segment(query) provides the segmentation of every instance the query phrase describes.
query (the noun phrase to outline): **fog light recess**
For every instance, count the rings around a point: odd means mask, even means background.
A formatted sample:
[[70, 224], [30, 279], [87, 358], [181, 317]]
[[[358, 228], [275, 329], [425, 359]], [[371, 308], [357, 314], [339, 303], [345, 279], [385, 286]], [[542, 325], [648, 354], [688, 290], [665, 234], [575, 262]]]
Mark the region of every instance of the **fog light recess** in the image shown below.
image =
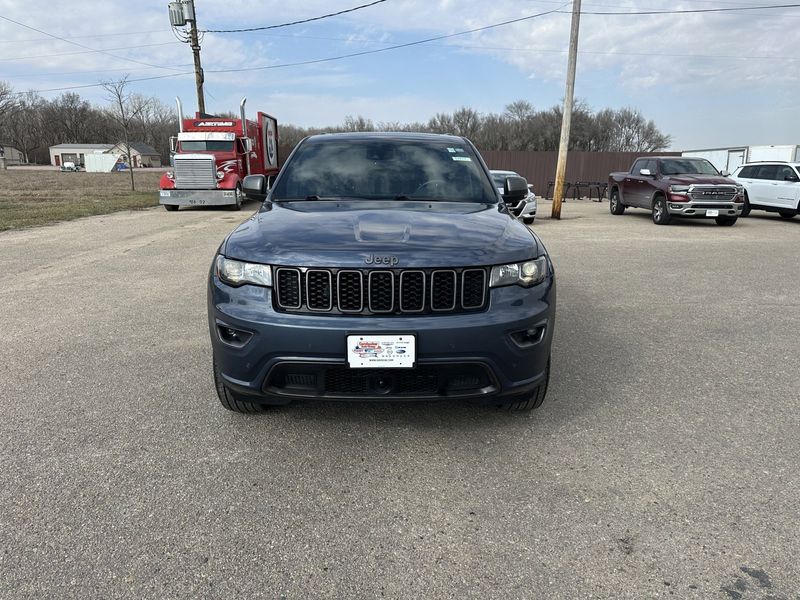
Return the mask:
[[252, 333], [222, 324], [218, 324], [217, 327], [219, 338], [225, 344], [236, 348], [240, 348], [246, 345], [252, 336]]

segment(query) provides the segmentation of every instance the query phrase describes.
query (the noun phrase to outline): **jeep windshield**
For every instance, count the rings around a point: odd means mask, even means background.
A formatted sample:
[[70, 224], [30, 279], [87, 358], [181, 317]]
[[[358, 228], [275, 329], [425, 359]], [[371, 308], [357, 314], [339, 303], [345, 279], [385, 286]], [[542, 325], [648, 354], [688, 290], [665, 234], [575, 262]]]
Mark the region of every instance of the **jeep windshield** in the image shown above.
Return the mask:
[[716, 168], [708, 161], [704, 159], [690, 159], [683, 158], [679, 159], [668, 159], [661, 161], [661, 175], [701, 174], [710, 175], [720, 175]]
[[408, 139], [388, 140], [353, 139], [341, 140], [323, 138], [303, 142], [287, 163], [272, 192], [273, 201], [342, 199], [353, 200], [420, 200], [489, 203], [497, 203], [496, 192], [486, 176], [472, 147], [463, 143], [450, 143]]

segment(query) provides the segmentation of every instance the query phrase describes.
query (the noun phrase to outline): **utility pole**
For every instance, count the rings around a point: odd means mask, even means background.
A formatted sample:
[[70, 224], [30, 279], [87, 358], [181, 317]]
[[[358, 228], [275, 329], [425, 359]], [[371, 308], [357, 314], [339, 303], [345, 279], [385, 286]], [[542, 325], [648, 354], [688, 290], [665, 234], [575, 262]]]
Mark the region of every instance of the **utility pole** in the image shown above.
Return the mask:
[[[205, 107], [203, 87], [204, 77], [200, 57], [200, 46], [194, 0], [174, 0], [168, 6], [171, 25], [181, 41], [190, 43], [193, 54], [194, 61], [198, 108], [199, 113], [205, 113]], [[185, 31], [176, 29], [184, 26], [188, 23], [190, 28], [187, 36]]]
[[189, 0], [190, 14], [192, 19], [187, 19], [190, 23], [191, 48], [193, 52], [197, 93], [198, 109], [199, 113], [205, 113], [205, 107], [203, 87], [204, 79], [203, 71], [201, 66], [200, 53], [200, 46], [198, 38], [197, 23], [194, 4], [194, 0]]
[[567, 76], [558, 156], [554, 189], [551, 218], [560, 219], [568, 150], [574, 94], [574, 86], [576, 70], [581, 0], [573, 0]]

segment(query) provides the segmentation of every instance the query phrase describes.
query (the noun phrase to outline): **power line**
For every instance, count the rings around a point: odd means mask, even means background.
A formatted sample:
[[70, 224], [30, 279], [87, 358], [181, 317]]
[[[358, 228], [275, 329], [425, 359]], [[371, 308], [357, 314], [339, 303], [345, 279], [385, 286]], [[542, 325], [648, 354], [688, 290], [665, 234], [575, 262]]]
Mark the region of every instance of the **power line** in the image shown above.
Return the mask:
[[[65, 36], [64, 39], [67, 40], [94, 38], [110, 37], [136, 35], [155, 33], [165, 33], [170, 30], [162, 29], [164, 30], [134, 31], [130, 31], [104, 34], [100, 34], [76, 36]], [[0, 40], [0, 43], [14, 43], [35, 42], [47, 39], [46, 37], [41, 37], [37, 38], [15, 39]]]
[[155, 65], [123, 56], [113, 54], [102, 50], [98, 50], [70, 40], [66, 38], [52, 34], [12, 19], [6, 16], [0, 15], [0, 19], [4, 20], [33, 31], [78, 47], [96, 52], [121, 60], [127, 61], [146, 66], [170, 70], [179, 70], [172, 67]]
[[227, 69], [206, 70], [210, 73], [223, 73], [265, 70], [330, 62], [355, 57], [385, 52], [455, 37], [499, 27], [511, 24], [530, 20], [558, 12], [569, 3], [564, 3], [558, 8], [543, 12], [468, 30], [390, 46], [383, 48], [369, 50], [337, 56], [318, 59], [313, 59], [291, 63], [286, 63], [253, 67], [247, 67]]
[[[132, 46], [109, 48], [98, 50], [86, 50], [70, 52], [65, 52], [40, 55], [31, 55], [15, 57], [6, 57], [0, 58], [0, 62], [20, 60], [25, 60], [43, 58], [58, 56], [65, 56], [96, 53], [101, 53], [112, 50], [136, 49], [140, 48], [162, 46], [176, 44], [179, 42], [164, 42], [162, 43], [145, 44]], [[152, 66], [149, 68], [162, 68], [164, 67]]]
[[[582, 11], [582, 15], [650, 15], [673, 14], [719, 13], [724, 12], [734, 12], [758, 10], [788, 8], [800, 8], [800, 4], [783, 4], [781, 5], [743, 6], [736, 7], [697, 9], [659, 10], [637, 11], [625, 12], [627, 11]], [[567, 11], [556, 11], [565, 14], [571, 14]]]
[[376, 5], [384, 2], [387, 0], [376, 0], [372, 2], [336, 12], [326, 14], [315, 17], [291, 22], [268, 26], [222, 30], [215, 30], [207, 29], [201, 30], [205, 33], [234, 33], [260, 31], [273, 29], [302, 24], [320, 20], [327, 18], [349, 13]]
[[[30, 93], [41, 93], [63, 91], [67, 91], [79, 89], [86, 89], [96, 87], [101, 87], [110, 83], [121, 83], [121, 81], [115, 81], [111, 82], [107, 82], [70, 86], [66, 86], [54, 88], [31, 90], [16, 92], [8, 95], [15, 96], [21, 96]], [[193, 75], [195, 71], [187, 71], [183, 72], [156, 76], [132, 79], [125, 79], [129, 83], [156, 80], [177, 77], [185, 75]], [[156, 68], [163, 68], [161, 67], [153, 67]]]

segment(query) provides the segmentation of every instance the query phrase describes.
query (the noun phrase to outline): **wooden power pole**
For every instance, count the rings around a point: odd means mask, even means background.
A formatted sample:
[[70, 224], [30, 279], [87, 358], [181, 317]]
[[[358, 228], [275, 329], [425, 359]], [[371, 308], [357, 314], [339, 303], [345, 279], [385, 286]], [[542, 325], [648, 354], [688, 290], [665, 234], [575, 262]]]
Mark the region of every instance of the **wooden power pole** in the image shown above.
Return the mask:
[[189, 0], [191, 20], [187, 19], [190, 24], [190, 28], [191, 48], [193, 52], [196, 82], [198, 109], [199, 113], [205, 113], [204, 90], [203, 92], [204, 74], [201, 66], [200, 53], [200, 46], [198, 36], [197, 23], [194, 0]]
[[562, 200], [564, 193], [564, 187], [570, 130], [574, 96], [574, 86], [576, 70], [581, 4], [581, 0], [573, 0], [567, 76], [558, 156], [555, 180], [551, 217], [560, 220]]

